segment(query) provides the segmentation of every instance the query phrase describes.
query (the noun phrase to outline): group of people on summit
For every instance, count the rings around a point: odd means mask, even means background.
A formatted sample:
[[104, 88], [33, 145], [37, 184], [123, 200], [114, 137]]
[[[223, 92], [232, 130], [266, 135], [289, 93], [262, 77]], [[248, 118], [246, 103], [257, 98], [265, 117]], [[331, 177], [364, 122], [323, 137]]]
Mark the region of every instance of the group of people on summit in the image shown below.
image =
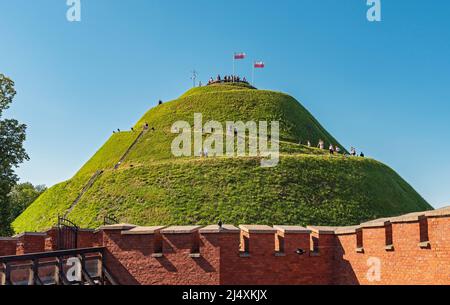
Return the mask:
[[209, 80], [208, 83], [208, 85], [216, 83], [220, 83], [225, 82], [225, 83], [230, 82], [241, 82], [248, 83], [247, 79], [245, 77], [241, 78], [240, 76], [233, 75], [229, 76], [227, 75], [222, 78], [221, 75], [218, 75], [215, 80], [212, 76]]

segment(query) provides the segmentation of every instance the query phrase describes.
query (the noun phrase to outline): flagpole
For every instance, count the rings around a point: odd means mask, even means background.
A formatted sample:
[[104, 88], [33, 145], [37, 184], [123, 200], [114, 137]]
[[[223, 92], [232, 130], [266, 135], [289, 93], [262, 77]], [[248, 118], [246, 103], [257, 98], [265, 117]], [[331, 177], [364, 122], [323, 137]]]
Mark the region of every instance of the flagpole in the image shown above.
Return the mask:
[[236, 54], [237, 53], [234, 53], [233, 58], [233, 69], [232, 82], [234, 82], [235, 68]]
[[253, 63], [252, 74], [252, 86], [254, 86], [254, 81], [255, 67], [255, 63]]

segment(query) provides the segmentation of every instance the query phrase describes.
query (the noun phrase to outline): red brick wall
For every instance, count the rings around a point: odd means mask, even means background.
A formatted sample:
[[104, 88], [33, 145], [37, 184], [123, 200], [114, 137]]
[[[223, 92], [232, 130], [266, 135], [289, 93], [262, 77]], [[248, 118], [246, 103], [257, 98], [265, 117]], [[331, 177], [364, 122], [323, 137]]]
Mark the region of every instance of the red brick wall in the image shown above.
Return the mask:
[[45, 239], [47, 238], [46, 234], [41, 234], [37, 235], [33, 233], [23, 233], [25, 234], [19, 236], [18, 239], [16, 251], [16, 254], [19, 255], [31, 253], [35, 253], [44, 252], [45, 250]]
[[[233, 231], [217, 233], [179, 233], [163, 234], [159, 233], [135, 235], [125, 234], [121, 230], [81, 231], [79, 235], [78, 246], [82, 248], [100, 246], [106, 247], [106, 265], [115, 278], [122, 284], [173, 285], [262, 284], [365, 284], [369, 285], [382, 284], [450, 284], [450, 217], [437, 217], [433, 216], [409, 221], [393, 221], [377, 227], [363, 225], [354, 232], [345, 230], [343, 234], [293, 233], [250, 233], [242, 231]], [[53, 249], [54, 231], [48, 231], [46, 235], [24, 234], [16, 240], [0, 240], [0, 256], [14, 254], [16, 247], [18, 254], [37, 252]], [[379, 262], [380, 279], [367, 277], [369, 271]], [[248, 255], [242, 254], [244, 236], [248, 241]], [[313, 236], [318, 242], [318, 251], [311, 252]], [[302, 255], [296, 254], [297, 248], [307, 251]], [[162, 256], [156, 255], [159, 250], [162, 243]], [[394, 249], [386, 248], [387, 244], [392, 244]], [[200, 257], [194, 254], [199, 247]], [[425, 241], [429, 241], [430, 246], [426, 247]]]
[[45, 239], [45, 251], [53, 251], [57, 250], [57, 239], [58, 237], [57, 230], [56, 228], [52, 228], [45, 233], [47, 233], [47, 237]]
[[[106, 265], [115, 278], [122, 284], [190, 284], [194, 285], [209, 284], [219, 284], [219, 279], [218, 274], [220, 257], [216, 248], [217, 242], [212, 238], [202, 237], [200, 241], [200, 246], [203, 256], [199, 258], [194, 258], [190, 256], [193, 243], [193, 238], [192, 234], [170, 234], [162, 236], [158, 234], [138, 235], [122, 235], [121, 231], [115, 230], [104, 231], [103, 240], [103, 245], [107, 247]], [[155, 241], [162, 238], [163, 249], [164, 257], [153, 257], [155, 246]]]
[[5, 256], [14, 255], [16, 254], [17, 240], [15, 239], [2, 239], [4, 240], [0, 240], [0, 256]]
[[97, 247], [101, 245], [102, 243], [101, 234], [100, 232], [96, 232], [93, 230], [80, 230], [78, 231], [77, 242], [77, 247], [80, 248], [84, 248]]
[[[201, 259], [189, 257], [192, 241], [191, 234], [162, 235], [164, 258], [152, 258], [152, 235], [136, 237], [114, 233], [114, 245], [109, 241], [106, 245], [112, 258], [126, 270], [132, 278], [134, 283], [151, 284], [329, 284], [450, 284], [450, 217], [429, 217], [426, 223], [426, 229], [431, 247], [422, 249], [419, 245], [424, 228], [418, 221], [388, 224], [384, 227], [373, 227], [363, 228], [354, 233], [338, 235], [313, 233], [318, 240], [319, 253], [311, 253], [310, 234], [284, 234], [284, 255], [274, 254], [279, 248], [276, 244], [279, 239], [274, 233], [250, 234], [246, 232], [236, 233], [200, 234], [200, 245]], [[368, 278], [367, 275], [374, 263], [380, 262], [380, 278]], [[243, 255], [237, 250], [242, 248], [243, 236], [248, 237], [249, 255]], [[305, 254], [299, 255], [294, 252], [299, 248], [307, 250]], [[145, 245], [149, 248], [147, 253], [138, 249]], [[122, 277], [119, 268], [115, 273], [118, 278]], [[392, 243], [393, 249], [385, 248]]]
[[[392, 223], [392, 233], [394, 249], [390, 251], [385, 250], [385, 237], [386, 227], [374, 228], [363, 228], [363, 235], [364, 253], [356, 253], [356, 238], [354, 234], [337, 236], [338, 246], [336, 253], [336, 284], [363, 284], [367, 285], [380, 284], [450, 284], [450, 218], [428, 218], [428, 230], [430, 245], [429, 249], [419, 247], [420, 237], [420, 227], [419, 222]], [[368, 281], [367, 274], [369, 269], [368, 264], [368, 258], [378, 258], [381, 263], [381, 281]]]
[[[321, 256], [310, 256], [310, 238], [309, 234], [289, 234], [283, 235], [284, 239], [284, 253], [275, 254], [276, 246], [276, 234], [264, 234], [242, 232], [241, 235], [245, 235], [249, 237], [249, 256], [239, 255], [235, 250], [238, 245], [238, 236], [228, 235], [230, 236], [219, 235], [222, 241], [221, 262], [221, 284], [230, 284], [247, 285], [251, 284], [264, 285], [327, 284], [331, 282], [331, 270], [327, 267], [331, 253], [324, 250]], [[302, 255], [298, 255], [295, 251], [300, 248], [307, 252]]]

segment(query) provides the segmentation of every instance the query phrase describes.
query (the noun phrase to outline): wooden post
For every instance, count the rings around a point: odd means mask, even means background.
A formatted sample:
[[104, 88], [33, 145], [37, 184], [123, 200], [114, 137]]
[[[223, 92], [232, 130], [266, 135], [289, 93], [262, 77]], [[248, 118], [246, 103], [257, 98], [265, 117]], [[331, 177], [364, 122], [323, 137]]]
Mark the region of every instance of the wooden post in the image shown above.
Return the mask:
[[92, 279], [86, 269], [86, 263], [85, 265], [86, 260], [85, 259], [85, 255], [83, 254], [77, 256], [80, 260], [82, 269], [82, 275], [83, 279], [89, 283], [89, 285], [95, 285], [94, 281]]
[[11, 268], [9, 263], [6, 263], [5, 266], [5, 284], [8, 285], [12, 285], [11, 280]]
[[43, 285], [43, 283], [39, 276], [39, 259], [34, 259], [32, 262], [32, 269], [33, 277], [33, 281], [32, 285]]

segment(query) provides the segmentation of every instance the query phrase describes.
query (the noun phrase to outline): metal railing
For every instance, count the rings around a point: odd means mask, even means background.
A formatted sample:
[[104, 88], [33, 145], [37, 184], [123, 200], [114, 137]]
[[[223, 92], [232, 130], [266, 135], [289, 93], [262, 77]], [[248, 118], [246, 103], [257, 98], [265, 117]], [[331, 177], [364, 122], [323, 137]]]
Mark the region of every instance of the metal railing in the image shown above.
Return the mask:
[[[0, 257], [0, 285], [108, 285], [116, 285], [117, 283], [111, 275], [105, 265], [104, 258], [105, 247], [96, 247], [94, 248], [89, 248], [66, 250]], [[69, 281], [66, 273], [72, 267], [67, 263], [70, 258], [76, 258], [80, 265], [81, 277], [79, 280], [75, 280]]]

